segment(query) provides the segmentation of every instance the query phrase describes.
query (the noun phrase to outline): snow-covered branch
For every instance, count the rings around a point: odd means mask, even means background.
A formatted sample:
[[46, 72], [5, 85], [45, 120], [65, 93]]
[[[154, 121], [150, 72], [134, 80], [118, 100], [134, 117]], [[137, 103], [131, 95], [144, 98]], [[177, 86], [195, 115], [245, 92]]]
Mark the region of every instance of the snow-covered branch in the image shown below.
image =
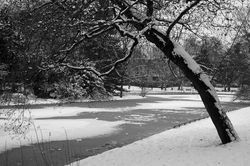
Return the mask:
[[98, 28], [94, 28], [89, 31], [84, 33], [81, 38], [82, 39], [80, 39], [72, 44], [71, 46], [65, 49], [60, 51], [60, 53], [67, 53], [71, 51], [76, 47], [82, 43], [85, 39], [87, 39], [97, 36], [110, 30], [114, 28], [111, 26], [105, 26]]
[[88, 71], [93, 73], [97, 76], [100, 77], [101, 74], [93, 68], [92, 67], [78, 66], [74, 66], [67, 63], [62, 63], [59, 65], [64, 66], [65, 66], [71, 69], [75, 70], [84, 71]]

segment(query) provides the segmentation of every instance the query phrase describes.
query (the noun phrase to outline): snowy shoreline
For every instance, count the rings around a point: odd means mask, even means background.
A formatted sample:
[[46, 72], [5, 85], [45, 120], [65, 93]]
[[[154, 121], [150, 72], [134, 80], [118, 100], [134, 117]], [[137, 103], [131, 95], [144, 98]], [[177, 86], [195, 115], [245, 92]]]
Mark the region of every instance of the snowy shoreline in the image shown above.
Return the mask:
[[[108, 98], [100, 100], [80, 99], [75, 100], [61, 99], [63, 100], [55, 99], [45, 99], [30, 97], [32, 98], [25, 98], [28, 99], [25, 104], [33, 106], [43, 106], [50, 105], [52, 106], [75, 103], [92, 102], [104, 102], [120, 100], [136, 99], [143, 98], [140, 94], [141, 92], [141, 88], [139, 87], [132, 86], [129, 88], [128, 86], [124, 86], [125, 92], [124, 90], [124, 95], [121, 99], [119, 96], [115, 96]], [[166, 90], [159, 88], [147, 88], [146, 96], [147, 95], [195, 95], [199, 93], [192, 87], [182, 87], [183, 89], [178, 91], [178, 87], [169, 87], [165, 89]], [[238, 89], [239, 88], [232, 88], [233, 92], [223, 92], [223, 89], [221, 88], [216, 87], [215, 89], [216, 89], [218, 95], [234, 95]], [[11, 102], [9, 103], [1, 103], [0, 101], [0, 109], [3, 108], [7, 108], [15, 106], [15, 104]], [[24, 104], [20, 103], [19, 102], [18, 106], [24, 106]], [[21, 95], [22, 97], [22, 94], [16, 93], [15, 96]]]

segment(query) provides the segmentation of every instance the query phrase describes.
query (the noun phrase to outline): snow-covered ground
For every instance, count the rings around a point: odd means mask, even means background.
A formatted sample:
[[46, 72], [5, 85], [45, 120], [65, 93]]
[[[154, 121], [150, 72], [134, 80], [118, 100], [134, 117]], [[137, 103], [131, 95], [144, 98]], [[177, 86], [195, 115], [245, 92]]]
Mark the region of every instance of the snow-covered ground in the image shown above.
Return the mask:
[[241, 139], [240, 141], [224, 145], [220, 145], [220, 141], [218, 137], [215, 129], [210, 119], [205, 119], [177, 128], [166, 131], [123, 147], [114, 149], [103, 153], [71, 164], [71, 165], [84, 166], [98, 166], [102, 165], [113, 166], [183, 166], [219, 166], [217, 165], [226, 166], [245, 166], [249, 165], [250, 161], [250, 107], [249, 107], [228, 113], [228, 114], [238, 133]]

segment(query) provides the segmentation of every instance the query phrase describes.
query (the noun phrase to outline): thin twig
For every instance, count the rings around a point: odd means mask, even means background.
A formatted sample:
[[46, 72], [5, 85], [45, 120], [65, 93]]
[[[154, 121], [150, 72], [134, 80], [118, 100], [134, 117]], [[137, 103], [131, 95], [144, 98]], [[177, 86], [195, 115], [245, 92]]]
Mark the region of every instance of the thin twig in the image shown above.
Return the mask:
[[178, 77], [173, 70], [171, 65], [170, 62], [171, 62], [169, 58], [168, 61], [168, 65], [170, 70], [174, 77], [178, 79]]

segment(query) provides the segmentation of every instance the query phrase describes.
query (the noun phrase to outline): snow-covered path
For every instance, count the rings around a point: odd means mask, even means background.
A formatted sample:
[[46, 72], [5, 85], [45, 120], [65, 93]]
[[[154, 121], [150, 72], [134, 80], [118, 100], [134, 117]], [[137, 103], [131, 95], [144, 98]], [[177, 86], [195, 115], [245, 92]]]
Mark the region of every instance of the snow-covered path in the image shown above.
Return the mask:
[[245, 166], [249, 165], [250, 161], [250, 106], [233, 112], [228, 113], [242, 141], [232, 143], [225, 145], [221, 145], [215, 129], [210, 119], [205, 119], [174, 129], [169, 130], [123, 147], [121, 148], [117, 148], [96, 156], [90, 157], [81, 161], [76, 162], [70, 165], [91, 166], [98, 166], [102, 165], [109, 166], [172, 166], [193, 166], [197, 165], [202, 166], [215, 166], [219, 165], [226, 166]]

